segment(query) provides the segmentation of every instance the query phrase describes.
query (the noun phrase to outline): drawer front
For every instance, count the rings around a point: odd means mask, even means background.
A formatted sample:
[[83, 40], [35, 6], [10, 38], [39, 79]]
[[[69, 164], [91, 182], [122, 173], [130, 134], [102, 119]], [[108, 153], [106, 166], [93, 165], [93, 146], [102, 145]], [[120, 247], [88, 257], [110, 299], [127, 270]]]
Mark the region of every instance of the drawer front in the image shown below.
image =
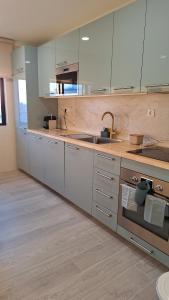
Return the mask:
[[101, 187], [105, 192], [112, 195], [117, 195], [118, 197], [119, 189], [119, 176], [115, 175], [112, 174], [97, 168], [95, 168], [94, 173], [94, 184]]
[[104, 170], [111, 173], [118, 175], [120, 175], [120, 158], [118, 157], [107, 154], [100, 152], [96, 152], [95, 155], [94, 162], [94, 166], [99, 169]]
[[149, 244], [135, 235], [119, 225], [118, 224], [117, 233], [126, 239], [137, 247], [139, 248], [152, 257], [159, 261], [163, 264], [167, 266], [169, 269], [169, 259], [168, 255], [162, 252], [158, 249]]
[[112, 193], [108, 193], [102, 188], [100, 186], [94, 185], [93, 190], [93, 200], [104, 207], [111, 210], [115, 213], [117, 213], [118, 209], [118, 196], [116, 195], [112, 195]]
[[92, 216], [108, 227], [114, 231], [118, 230], [117, 229], [117, 215], [113, 213], [109, 210], [105, 208], [99, 204], [95, 202], [94, 201], [92, 208]]

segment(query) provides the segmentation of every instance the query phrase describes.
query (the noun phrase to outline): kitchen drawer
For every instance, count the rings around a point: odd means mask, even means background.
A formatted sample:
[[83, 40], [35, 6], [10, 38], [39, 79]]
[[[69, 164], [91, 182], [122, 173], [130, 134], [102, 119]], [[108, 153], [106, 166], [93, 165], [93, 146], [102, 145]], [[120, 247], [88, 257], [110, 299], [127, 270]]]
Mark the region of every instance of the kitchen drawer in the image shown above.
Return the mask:
[[113, 213], [109, 210], [105, 208], [99, 204], [95, 202], [94, 201], [92, 208], [92, 216], [94, 217], [102, 223], [113, 230], [114, 231], [116, 231], [117, 227], [117, 215]]
[[118, 224], [117, 233], [120, 235], [131, 243], [135, 245], [135, 246], [139, 248], [152, 257], [159, 261], [163, 264], [167, 266], [169, 269], [169, 256], [159, 250], [137, 236], [127, 230], [119, 225]]
[[118, 195], [119, 189], [119, 176], [115, 175], [112, 174], [97, 168], [95, 168], [94, 173], [94, 184], [101, 187], [105, 192], [106, 193], [114, 195]]
[[107, 154], [100, 152], [96, 152], [95, 155], [94, 161], [94, 165], [95, 167], [106, 171], [117, 175], [120, 175], [120, 157], [113, 156], [109, 154]]
[[117, 213], [118, 209], [118, 196], [116, 195], [111, 194], [113, 193], [108, 193], [102, 188], [100, 186], [94, 185], [93, 188], [93, 200], [104, 207], [111, 210], [115, 213]]

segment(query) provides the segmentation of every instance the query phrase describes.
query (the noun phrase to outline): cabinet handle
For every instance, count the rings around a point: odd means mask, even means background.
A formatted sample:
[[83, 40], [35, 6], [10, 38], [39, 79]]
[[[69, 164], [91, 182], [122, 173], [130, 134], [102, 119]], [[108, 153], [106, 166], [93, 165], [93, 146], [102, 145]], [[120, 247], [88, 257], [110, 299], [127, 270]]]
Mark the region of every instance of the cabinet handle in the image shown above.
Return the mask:
[[114, 161], [116, 159], [112, 157], [108, 157], [106, 156], [101, 154], [97, 154], [97, 156], [108, 160]]
[[115, 91], [122, 90], [131, 90], [135, 88], [134, 86], [130, 86], [128, 87], [124, 87], [114, 88]]
[[98, 205], [96, 205], [96, 209], [100, 212], [108, 217], [112, 217], [112, 214], [111, 213], [107, 213], [101, 209]]
[[96, 174], [102, 177], [112, 181], [115, 179], [112, 177], [107, 176], [103, 174], [98, 171], [96, 171]]
[[51, 144], [58, 144], [58, 142], [56, 141], [50, 141], [49, 139], [48, 143]]
[[99, 88], [95, 90], [92, 90], [92, 93], [99, 92], [106, 92], [107, 90], [107, 88]]
[[99, 189], [96, 189], [96, 192], [106, 197], [107, 198], [112, 199], [113, 197], [109, 195], [104, 193], [104, 192]]
[[42, 140], [42, 137], [39, 137], [36, 139], [41, 140]]
[[148, 88], [159, 87], [165, 87], [169, 86], [169, 83], [165, 83], [167, 84], [157, 84], [147, 85], [144, 87]]
[[69, 145], [65, 146], [71, 150], [80, 150], [80, 148], [71, 146]]
[[143, 246], [139, 243], [132, 238], [134, 237], [130, 237], [130, 239], [131, 243], [135, 245], [150, 255], [154, 254], [153, 253], [153, 250], [150, 250]]

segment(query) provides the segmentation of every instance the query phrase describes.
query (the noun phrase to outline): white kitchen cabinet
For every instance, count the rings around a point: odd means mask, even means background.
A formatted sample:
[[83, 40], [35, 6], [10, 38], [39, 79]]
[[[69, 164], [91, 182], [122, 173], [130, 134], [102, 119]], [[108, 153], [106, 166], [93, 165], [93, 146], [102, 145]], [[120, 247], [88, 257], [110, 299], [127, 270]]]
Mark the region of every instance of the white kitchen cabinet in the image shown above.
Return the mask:
[[144, 36], [145, 17], [146, 9], [146, 0], [138, 0], [133, 3], [119, 10], [114, 13], [114, 25], [113, 48], [112, 71], [111, 88], [111, 92], [120, 91], [124, 93], [124, 89], [127, 92], [140, 92], [141, 71], [142, 63], [143, 46]]
[[93, 151], [88, 149], [83, 148], [75, 145], [67, 144], [65, 146], [65, 195], [68, 199], [81, 208], [91, 214], [92, 200], [92, 194], [93, 172]]
[[44, 145], [44, 155], [45, 157], [43, 163], [45, 167], [44, 168], [44, 180], [45, 184], [57, 192], [61, 194], [64, 194], [64, 142], [49, 138], [45, 138]]
[[79, 57], [79, 83], [80, 87], [79, 89], [83, 95], [98, 94], [108, 94], [110, 91], [111, 67], [112, 51], [113, 24], [113, 14], [111, 14], [80, 28], [80, 34]]
[[33, 177], [41, 182], [44, 182], [45, 180], [44, 173], [45, 169], [44, 160], [44, 138], [43, 136], [31, 133], [30, 132], [28, 136], [29, 150], [29, 157], [30, 169], [30, 173]]
[[55, 44], [55, 49], [56, 63], [56, 67], [77, 63], [79, 60], [79, 56], [78, 52], [79, 48], [79, 29], [77, 29], [56, 39]]
[[12, 54], [12, 64], [13, 76], [14, 76], [21, 73], [25, 72], [25, 47], [23, 46], [21, 47], [15, 48], [15, 49]]
[[158, 85], [169, 84], [169, 41], [168, 37], [169, 19], [169, 0], [147, 0], [147, 14], [146, 23], [145, 38], [144, 51], [143, 62], [142, 85], [142, 90], [145, 90], [145, 87], [151, 85]]
[[38, 47], [38, 72], [39, 92], [39, 97], [55, 96], [56, 92], [56, 86], [55, 57], [55, 41], [51, 41]]
[[17, 164], [18, 168], [22, 170], [27, 173], [29, 173], [30, 172], [29, 163], [28, 143], [28, 134], [26, 129], [22, 128], [17, 128], [16, 133], [16, 138], [17, 160]]

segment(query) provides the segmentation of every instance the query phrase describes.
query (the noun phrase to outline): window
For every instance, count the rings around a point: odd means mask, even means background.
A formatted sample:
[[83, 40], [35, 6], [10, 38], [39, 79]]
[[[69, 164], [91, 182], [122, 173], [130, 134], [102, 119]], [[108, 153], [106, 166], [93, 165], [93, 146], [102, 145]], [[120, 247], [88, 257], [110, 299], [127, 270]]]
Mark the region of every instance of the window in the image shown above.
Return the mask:
[[5, 98], [4, 83], [4, 79], [2, 78], [0, 78], [0, 126], [5, 126], [6, 124], [6, 113], [5, 102]]

